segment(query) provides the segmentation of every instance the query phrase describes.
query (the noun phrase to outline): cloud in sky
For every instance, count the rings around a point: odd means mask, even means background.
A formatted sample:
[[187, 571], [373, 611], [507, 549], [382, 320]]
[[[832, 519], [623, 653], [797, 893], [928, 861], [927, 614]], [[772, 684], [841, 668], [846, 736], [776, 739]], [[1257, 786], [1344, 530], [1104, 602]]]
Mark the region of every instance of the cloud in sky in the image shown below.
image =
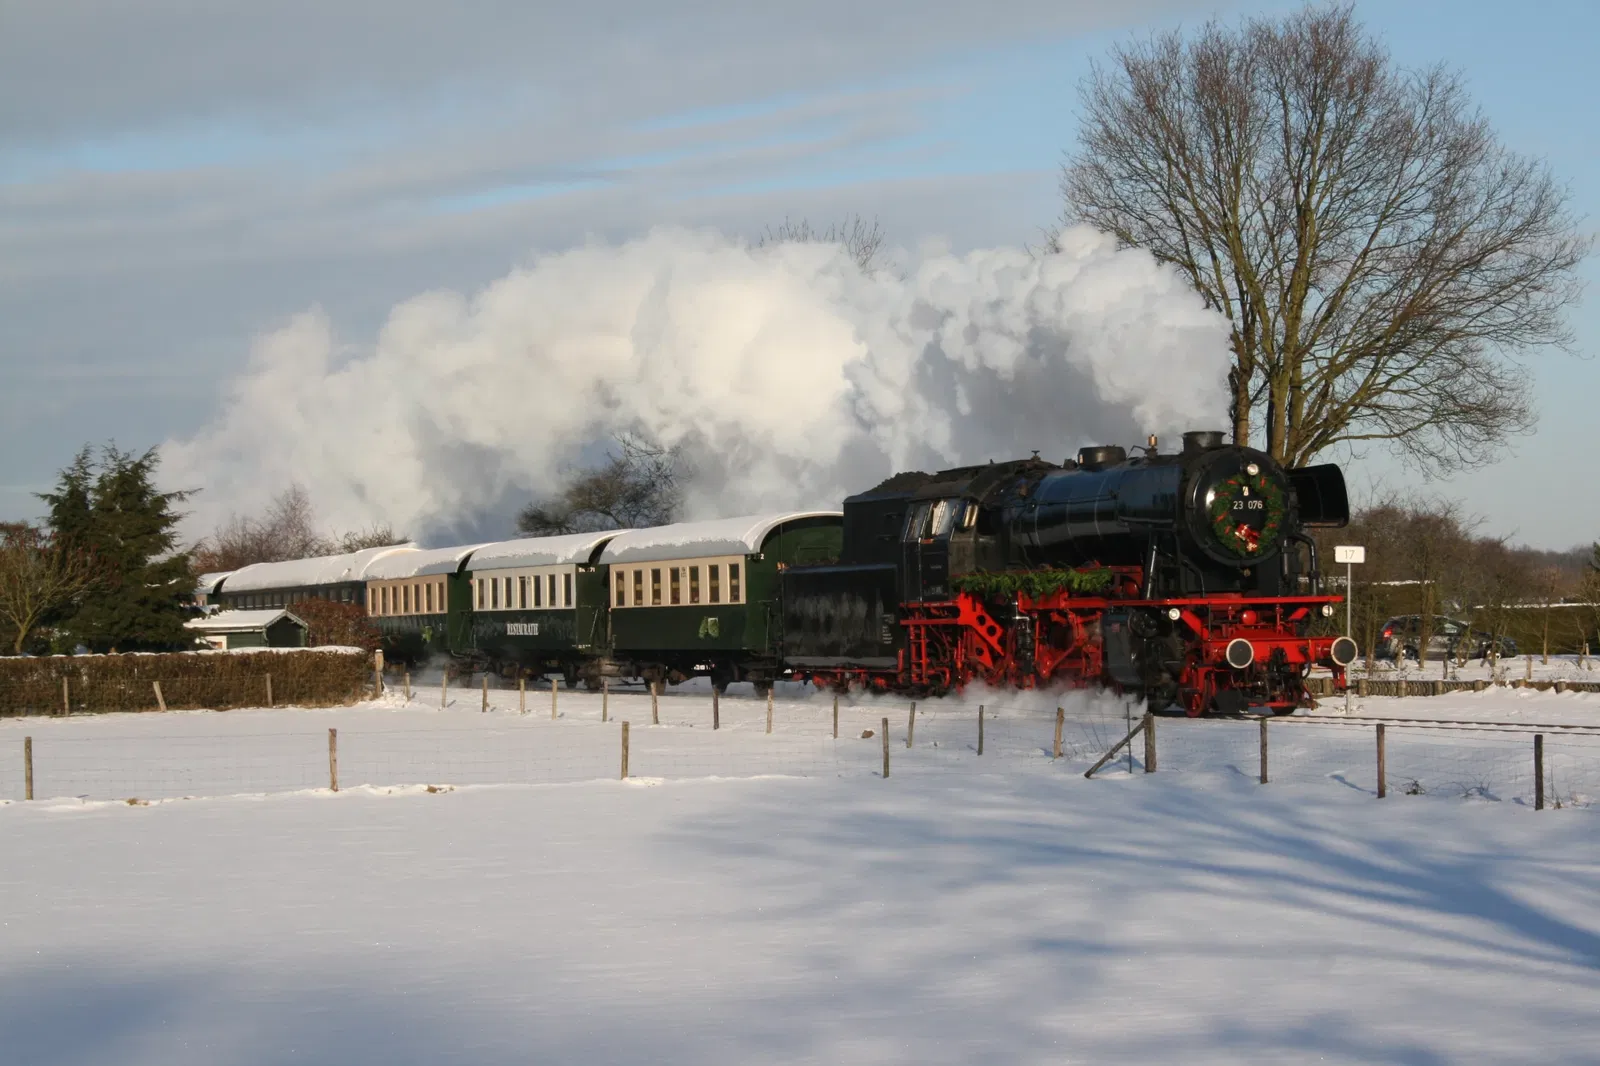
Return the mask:
[[898, 469], [933, 469], [1045, 450], [1057, 458], [1086, 443], [1134, 443], [1150, 430], [1167, 435], [1224, 422], [1227, 328], [1173, 272], [1089, 229], [1069, 230], [1061, 253], [1036, 258], [1019, 249], [917, 254], [904, 271], [866, 275], [836, 246], [788, 244], [755, 248], [708, 231], [661, 229], [622, 245], [596, 244], [546, 256], [471, 295], [439, 290], [397, 305], [374, 340], [344, 344], [325, 315], [310, 313], [259, 341], [250, 370], [235, 383], [217, 418], [198, 435], [163, 448], [169, 482], [209, 486], [195, 513], [196, 534], [295, 481], [304, 483], [328, 520], [341, 529], [381, 520], [433, 540], [479, 528], [498, 504], [505, 536], [511, 509], [555, 485], [588, 444], [631, 431], [687, 452], [694, 470], [687, 503], [691, 518], [796, 506], [831, 505]]

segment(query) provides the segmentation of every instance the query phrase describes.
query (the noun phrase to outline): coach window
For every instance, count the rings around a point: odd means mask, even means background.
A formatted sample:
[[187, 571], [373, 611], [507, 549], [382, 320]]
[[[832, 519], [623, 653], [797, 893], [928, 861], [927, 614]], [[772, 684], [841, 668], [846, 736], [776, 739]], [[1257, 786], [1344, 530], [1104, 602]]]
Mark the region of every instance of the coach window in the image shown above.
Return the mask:
[[428, 614], [433, 612], [433, 594], [434, 584], [431, 582], [424, 586], [425, 592], [426, 610]]
[[624, 606], [626, 598], [625, 593], [626, 584], [625, 575], [621, 570], [615, 571], [614, 605], [619, 607]]
[[388, 616], [389, 610], [389, 589], [386, 585], [382, 591], [382, 609], [381, 613]]
[[644, 604], [643, 581], [643, 570], [639, 569], [632, 570], [632, 584], [633, 588], [632, 597], [632, 606], [640, 606]]
[[475, 590], [475, 596], [476, 608], [480, 610], [484, 608], [486, 594], [484, 588], [484, 583], [482, 579], [474, 579], [473, 583]]
[[658, 568], [652, 568], [650, 572], [651, 574], [651, 605], [660, 605], [662, 601], [662, 593], [661, 570]]
[[563, 575], [563, 596], [564, 606], [569, 607], [573, 605], [573, 575], [569, 573]]
[[716, 604], [721, 602], [720, 589], [720, 576], [721, 568], [720, 564], [711, 564], [708, 568], [708, 581], [709, 603]]
[[528, 588], [527, 590], [528, 579], [526, 575], [519, 575], [517, 579], [518, 583], [518, 598], [517, 600], [519, 609], [526, 609], [528, 605]]
[[688, 580], [689, 588], [689, 604], [696, 604], [700, 603], [700, 567], [698, 565], [689, 567], [689, 576]]
[[681, 601], [681, 568], [673, 567], [669, 569], [669, 597], [671, 605], [678, 605]]
[[367, 608], [370, 615], [375, 615], [377, 612], [377, 593], [375, 589], [369, 587], [366, 592]]
[[419, 583], [412, 585], [412, 606], [415, 612], [419, 614], [422, 613], [422, 585]]
[[490, 590], [490, 609], [495, 610], [499, 609], [499, 589], [500, 587], [498, 578], [489, 579]]
[[729, 589], [729, 603], [741, 603], [740, 564], [730, 563], [728, 567], [729, 575], [728, 579]]
[[410, 588], [407, 584], [396, 591], [400, 593], [401, 603], [397, 613], [406, 614], [410, 614]]

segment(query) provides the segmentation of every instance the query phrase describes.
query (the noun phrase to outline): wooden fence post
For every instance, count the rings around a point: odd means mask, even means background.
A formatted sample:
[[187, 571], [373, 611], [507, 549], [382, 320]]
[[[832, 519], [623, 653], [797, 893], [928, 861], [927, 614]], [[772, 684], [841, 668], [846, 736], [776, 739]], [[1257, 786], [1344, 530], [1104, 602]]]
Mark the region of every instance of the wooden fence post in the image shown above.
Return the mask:
[[558, 695], [559, 679], [551, 678], [551, 720], [556, 721], [558, 714]]
[[25, 799], [31, 802], [34, 798], [34, 780], [33, 749], [31, 736], [25, 736], [24, 741]]
[[70, 715], [70, 693], [69, 680], [66, 676], [62, 676], [62, 715]]
[[608, 700], [603, 692], [602, 697], [601, 720], [603, 724], [609, 720], [609, 713]]
[[1531, 683], [1533, 675], [1533, 656], [1531, 653], [1526, 656], [1525, 681]]
[[1544, 769], [1543, 734], [1534, 734], [1534, 741], [1535, 810], [1544, 810]]
[[1268, 728], [1269, 720], [1266, 716], [1260, 719], [1260, 772], [1259, 779], [1261, 784], [1269, 783], [1269, 747]]
[[1147, 711], [1144, 717], [1144, 747], [1145, 751], [1144, 764], [1144, 772], [1149, 773], [1157, 772], [1156, 722], [1153, 714]]
[[382, 696], [384, 690], [383, 681], [384, 657], [382, 650], [378, 649], [374, 653], [373, 664], [374, 674], [374, 698]]
[[526, 704], [526, 678], [519, 673], [518, 681], [519, 697], [519, 715], [525, 715], [527, 711]]
[[978, 711], [978, 723], [977, 744], [976, 755], [981, 756], [984, 750], [984, 705], [980, 705]]
[[338, 776], [337, 742], [337, 728], [329, 728], [328, 749], [330, 784], [330, 790], [334, 792], [339, 791]]
[[275, 707], [271, 674], [267, 673], [265, 676], [266, 700], [268, 709]]
[[913, 745], [914, 730], [916, 718], [916, 701], [911, 701], [908, 719], [908, 728], [906, 742], [906, 746], [909, 750]]
[[658, 708], [659, 692], [659, 682], [651, 682], [651, 702], [652, 724], [659, 725], [659, 712]]
[[766, 706], [766, 727], [765, 731], [767, 735], [772, 734], [775, 681], [773, 687], [769, 687], [767, 691]]
[[486, 671], [481, 678], [481, 712], [486, 713], [488, 709], [488, 677]]
[[442, 672], [441, 685], [441, 710], [444, 710], [447, 706], [448, 668], [447, 666]]
[[152, 682], [155, 696], [160, 711], [166, 712], [167, 708], [159, 681]]
[[403, 674], [404, 697], [406, 702], [409, 703], [412, 694], [409, 670], [405, 670]]
[[839, 698], [837, 694], [833, 697], [832, 720], [832, 725], [833, 739], [837, 740], [839, 733]]
[[885, 716], [882, 720], [882, 751], [883, 763], [882, 775], [885, 780], [890, 776], [890, 754], [889, 731], [889, 719]]
[[1377, 798], [1386, 798], [1386, 728], [1384, 724], [1377, 724], [1376, 729], [1377, 785]]
[[1368, 697], [1370, 693], [1370, 680], [1364, 677], [1357, 681], [1357, 696], [1363, 699]]
[[1062, 752], [1062, 741], [1064, 721], [1064, 708], [1058, 706], [1056, 715], [1052, 758], [1060, 759]]
[[713, 719], [713, 730], [720, 730], [720, 718], [719, 695], [716, 688], [715, 683], [713, 683], [713, 697], [712, 701]]
[[629, 721], [622, 721], [621, 726], [621, 779], [626, 780], [629, 776], [629, 743], [630, 725]]

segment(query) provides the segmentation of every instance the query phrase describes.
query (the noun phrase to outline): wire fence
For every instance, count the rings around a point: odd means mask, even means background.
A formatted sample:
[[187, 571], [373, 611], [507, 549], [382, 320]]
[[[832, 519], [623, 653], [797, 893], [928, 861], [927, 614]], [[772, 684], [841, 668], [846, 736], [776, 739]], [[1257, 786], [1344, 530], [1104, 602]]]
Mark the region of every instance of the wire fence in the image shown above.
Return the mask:
[[1378, 796], [1419, 795], [1512, 802], [1538, 807], [1588, 807], [1600, 799], [1600, 730], [1597, 726], [1392, 718], [1331, 718], [1293, 716], [1265, 721], [1200, 721], [1161, 718], [1156, 727], [1159, 772], [1220, 772], [1283, 784], [1328, 783]]
[[[852, 777], [933, 774], [1081, 774], [1147, 721], [1124, 701], [1083, 693], [913, 703], [893, 698], [733, 697], [687, 692], [667, 694], [490, 688], [480, 683], [390, 693], [384, 706], [337, 711], [235, 714], [9, 721], [0, 730], [0, 799], [149, 800], [338, 788], [555, 784], [607, 779], [677, 779], [763, 776]], [[1472, 798], [1551, 806], [1589, 806], [1600, 798], [1600, 727], [1345, 718], [1310, 716], [1257, 721], [1154, 717], [1154, 746], [1139, 738], [1121, 747], [1098, 773], [1226, 774], [1285, 784], [1318, 783], [1373, 794]]]

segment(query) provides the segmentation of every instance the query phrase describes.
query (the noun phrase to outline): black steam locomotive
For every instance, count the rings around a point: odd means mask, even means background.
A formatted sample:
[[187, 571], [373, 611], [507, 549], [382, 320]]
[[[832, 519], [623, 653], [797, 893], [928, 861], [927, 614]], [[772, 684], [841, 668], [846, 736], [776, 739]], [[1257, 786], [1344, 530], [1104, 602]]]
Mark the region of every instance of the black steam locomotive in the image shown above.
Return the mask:
[[1177, 703], [1191, 714], [1238, 711], [1251, 706], [1287, 711], [1306, 701], [1304, 678], [1312, 666], [1330, 667], [1339, 682], [1357, 650], [1348, 638], [1314, 634], [1312, 625], [1339, 601], [1320, 588], [1314, 543], [1304, 530], [1349, 520], [1343, 474], [1333, 465], [1286, 470], [1261, 451], [1224, 444], [1220, 432], [1190, 432], [1178, 454], [1159, 454], [1155, 440], [1131, 458], [1121, 447], [1087, 447], [1061, 466], [1035, 458], [931, 473], [904, 473], [844, 502], [843, 550], [837, 564], [789, 568], [782, 577], [784, 662], [795, 674], [826, 684], [934, 694], [976, 681], [1021, 688], [1054, 683], [1105, 685], [1145, 695], [1157, 707]]

